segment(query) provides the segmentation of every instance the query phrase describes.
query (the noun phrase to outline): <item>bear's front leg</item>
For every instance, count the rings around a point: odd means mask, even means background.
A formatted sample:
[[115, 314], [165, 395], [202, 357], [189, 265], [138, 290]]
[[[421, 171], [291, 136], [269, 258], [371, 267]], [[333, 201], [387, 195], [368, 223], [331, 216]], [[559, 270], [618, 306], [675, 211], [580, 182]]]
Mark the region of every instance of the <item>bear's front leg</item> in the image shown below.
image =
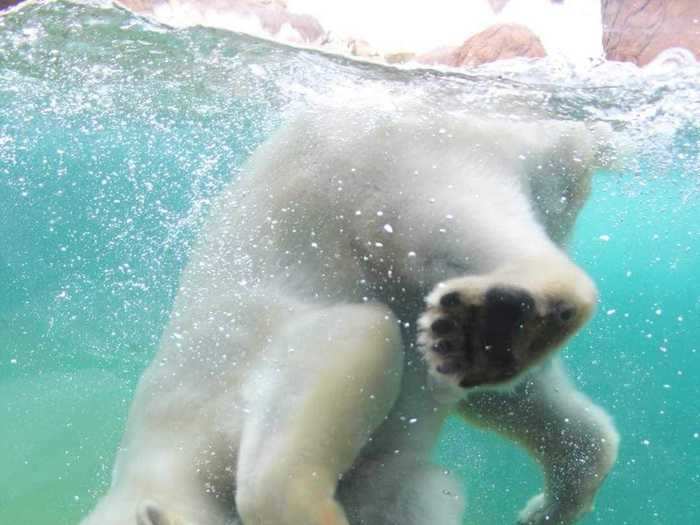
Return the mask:
[[236, 478], [236, 506], [244, 525], [348, 525], [346, 514], [335, 498], [338, 481], [351, 466], [374, 430], [383, 422], [398, 395], [403, 365], [401, 338], [396, 319], [388, 308], [376, 305], [342, 305], [314, 310], [292, 317], [273, 338], [270, 347], [265, 349], [264, 366], [253, 373], [246, 387], [247, 405]]
[[468, 421], [509, 437], [525, 447], [543, 466], [545, 478], [545, 490], [530, 501], [520, 514], [518, 525], [570, 525], [592, 509], [594, 498], [617, 457], [619, 436], [609, 416], [570, 383], [559, 361], [555, 361], [526, 378], [511, 391], [476, 391], [460, 404], [459, 411]]
[[460, 398], [467, 389], [513, 383], [529, 368], [542, 361], [574, 334], [589, 318], [594, 310], [597, 294], [595, 287], [587, 275], [562, 254], [554, 253], [545, 256], [525, 258], [513, 262], [489, 273], [451, 279], [438, 284], [426, 299], [426, 309], [419, 319], [419, 344], [436, 384], [454, 390]]

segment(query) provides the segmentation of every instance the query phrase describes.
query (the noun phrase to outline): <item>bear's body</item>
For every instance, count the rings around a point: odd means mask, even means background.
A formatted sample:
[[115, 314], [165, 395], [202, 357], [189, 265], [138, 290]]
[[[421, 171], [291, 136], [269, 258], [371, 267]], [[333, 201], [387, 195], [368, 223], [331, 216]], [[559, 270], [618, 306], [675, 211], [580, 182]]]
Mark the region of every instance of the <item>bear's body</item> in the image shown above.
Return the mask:
[[617, 436], [608, 416], [569, 383], [557, 362], [547, 362], [548, 355], [587, 320], [597, 297], [592, 283], [559, 249], [587, 195], [591, 171], [598, 161], [595, 134], [582, 124], [565, 122], [501, 122], [429, 110], [414, 103], [390, 108], [329, 108], [305, 113], [279, 131], [252, 157], [244, 174], [220, 195], [187, 267], [160, 350], [139, 384], [115, 469], [113, 486], [84, 525], [221, 525], [241, 522], [245, 525], [459, 525], [462, 507], [458, 484], [428, 462], [443, 420], [451, 412], [515, 439], [532, 452], [545, 468], [546, 492], [532, 500], [519, 519], [526, 524], [571, 523], [587, 509], [616, 456]]

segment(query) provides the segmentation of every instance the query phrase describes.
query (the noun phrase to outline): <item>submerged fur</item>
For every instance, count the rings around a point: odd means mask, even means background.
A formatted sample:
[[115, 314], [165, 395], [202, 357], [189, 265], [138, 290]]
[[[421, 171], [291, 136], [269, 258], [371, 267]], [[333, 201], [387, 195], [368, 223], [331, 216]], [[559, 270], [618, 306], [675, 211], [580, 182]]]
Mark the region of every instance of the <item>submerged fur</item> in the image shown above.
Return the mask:
[[552, 353], [590, 317], [597, 299], [594, 285], [560, 248], [588, 194], [591, 172], [599, 163], [600, 131], [575, 122], [495, 120], [435, 111], [426, 105], [398, 103], [388, 109], [369, 105], [321, 108], [296, 116], [256, 152], [241, 177], [222, 192], [187, 266], [159, 352], [139, 384], [118, 456], [112, 488], [82, 525], [222, 525], [241, 522], [247, 525], [385, 525], [460, 525], [464, 503], [458, 482], [429, 463], [444, 418], [452, 413], [509, 437], [527, 448], [544, 467], [546, 488], [527, 505], [519, 519], [522, 524], [569, 524], [590, 509], [596, 492], [615, 460], [618, 438], [610, 418], [572, 385]]

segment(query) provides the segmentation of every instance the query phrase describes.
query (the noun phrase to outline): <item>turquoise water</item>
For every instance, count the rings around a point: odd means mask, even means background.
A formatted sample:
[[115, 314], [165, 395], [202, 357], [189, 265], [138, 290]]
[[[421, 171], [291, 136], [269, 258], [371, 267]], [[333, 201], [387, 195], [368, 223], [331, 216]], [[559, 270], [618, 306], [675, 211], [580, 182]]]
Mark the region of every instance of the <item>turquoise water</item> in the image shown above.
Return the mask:
[[[383, 68], [291, 48], [227, 32], [200, 28], [176, 31], [150, 24], [121, 10], [56, 2], [34, 5], [0, 18], [0, 444], [0, 523], [73, 525], [107, 487], [114, 453], [136, 381], [154, 351], [176, 289], [178, 275], [211, 198], [278, 123], [285, 108], [317, 102], [339, 90], [382, 90], [433, 98], [436, 104], [493, 112], [534, 110], [553, 117], [607, 119], [619, 132], [624, 153], [614, 171], [597, 173], [593, 194], [570, 244], [573, 254], [598, 282], [602, 298], [597, 316], [563, 353], [578, 384], [613, 414], [623, 438], [619, 463], [600, 494], [596, 510], [584, 524], [700, 524], [700, 342], [700, 67], [643, 74], [628, 66], [605, 64], [578, 69], [554, 63], [495, 66], [464, 75]], [[502, 440], [451, 421], [435, 457], [463, 477], [469, 506], [466, 524], [508, 524], [541, 483], [537, 469], [523, 453]]]

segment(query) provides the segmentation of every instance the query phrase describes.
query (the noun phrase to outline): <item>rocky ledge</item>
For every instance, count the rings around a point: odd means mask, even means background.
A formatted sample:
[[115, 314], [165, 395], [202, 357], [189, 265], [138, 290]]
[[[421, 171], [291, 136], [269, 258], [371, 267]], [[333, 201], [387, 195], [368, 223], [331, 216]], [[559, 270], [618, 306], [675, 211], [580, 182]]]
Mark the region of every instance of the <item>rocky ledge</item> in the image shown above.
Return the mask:
[[453, 48], [441, 48], [416, 57], [416, 61], [426, 64], [442, 64], [457, 67], [464, 66], [471, 67], [494, 61], [519, 57], [534, 58], [541, 58], [547, 55], [540, 40], [531, 30], [524, 26], [516, 24], [497, 24], [468, 38], [461, 46]]
[[694, 53], [696, 59], [700, 59], [700, 0], [602, 0], [603, 44], [607, 60], [634, 62], [641, 67], [654, 60], [663, 50], [680, 46]]

